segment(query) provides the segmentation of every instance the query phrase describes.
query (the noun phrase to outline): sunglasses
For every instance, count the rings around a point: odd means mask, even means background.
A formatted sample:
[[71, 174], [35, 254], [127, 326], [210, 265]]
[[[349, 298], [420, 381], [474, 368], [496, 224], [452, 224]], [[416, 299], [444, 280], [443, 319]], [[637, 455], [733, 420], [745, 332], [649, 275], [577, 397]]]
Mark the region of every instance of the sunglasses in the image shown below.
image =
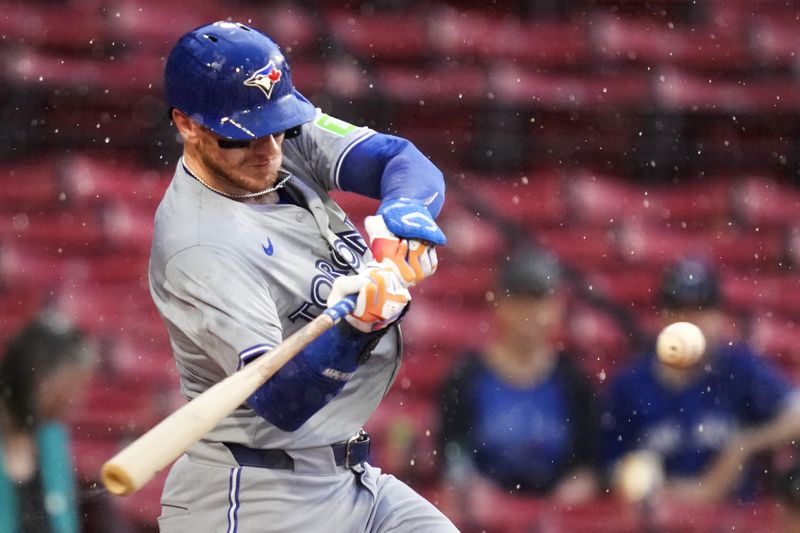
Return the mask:
[[[216, 141], [220, 149], [243, 149], [248, 148], [253, 141], [249, 140], [241, 140], [219, 139]], [[273, 136], [279, 136], [283, 134], [285, 139], [290, 139], [298, 136], [301, 131], [301, 126], [297, 126], [286, 130], [285, 131], [273, 134]]]

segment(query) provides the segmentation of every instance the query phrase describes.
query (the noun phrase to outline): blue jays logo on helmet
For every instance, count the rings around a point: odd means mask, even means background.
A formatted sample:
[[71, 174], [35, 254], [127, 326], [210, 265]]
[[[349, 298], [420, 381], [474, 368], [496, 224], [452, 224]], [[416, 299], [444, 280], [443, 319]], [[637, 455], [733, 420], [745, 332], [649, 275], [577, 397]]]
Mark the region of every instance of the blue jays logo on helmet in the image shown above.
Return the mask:
[[275, 85], [281, 80], [282, 72], [276, 67], [274, 62], [271, 59], [268, 64], [253, 73], [248, 79], [244, 81], [244, 85], [259, 88], [265, 95], [267, 99], [271, 98], [272, 92]]

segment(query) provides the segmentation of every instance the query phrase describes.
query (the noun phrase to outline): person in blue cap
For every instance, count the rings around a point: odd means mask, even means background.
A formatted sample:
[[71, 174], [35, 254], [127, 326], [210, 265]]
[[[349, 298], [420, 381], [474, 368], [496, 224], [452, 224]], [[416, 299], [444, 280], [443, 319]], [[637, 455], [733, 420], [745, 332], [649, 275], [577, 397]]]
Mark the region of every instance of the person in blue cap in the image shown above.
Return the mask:
[[596, 449], [598, 423], [593, 389], [575, 356], [564, 349], [559, 340], [566, 317], [565, 294], [562, 270], [555, 257], [543, 251], [525, 248], [516, 250], [501, 265], [492, 301], [493, 311], [492, 331], [486, 345], [463, 354], [445, 380], [440, 393], [440, 448], [444, 463], [446, 492], [449, 502], [463, 518], [465, 525], [473, 520], [467, 494], [483, 482], [510, 494], [546, 497], [564, 505], [588, 501], [597, 494]]
[[694, 503], [751, 500], [757, 495], [756, 475], [751, 458], [757, 454], [800, 437], [800, 398], [794, 386], [767, 358], [754, 352], [749, 345], [727, 337], [731, 321], [724, 309], [718, 274], [709, 263], [697, 258], [685, 258], [669, 265], [663, 270], [659, 290], [659, 302], [663, 325], [683, 320], [697, 325], [705, 335], [707, 347], [701, 360], [686, 369], [663, 364], [652, 349], [612, 379], [603, 415], [603, 458], [610, 473], [630, 452], [647, 451], [660, 462], [666, 482], [657, 490], [663, 496]]
[[[173, 465], [164, 486], [159, 524], [162, 532], [210, 531], [227, 532], [397, 531], [455, 531], [453, 524], [431, 504], [405, 484], [368, 463], [371, 439], [362, 428], [393, 383], [403, 354], [399, 324], [411, 297], [408, 289], [435, 272], [438, 262], [434, 247], [447, 241], [435, 221], [444, 203], [444, 180], [441, 172], [407, 140], [341, 121], [316, 108], [293, 86], [290, 66], [278, 45], [256, 28], [234, 22], [215, 22], [188, 32], [176, 43], [165, 64], [165, 92], [171, 118], [183, 143], [183, 154], [156, 214], [149, 273], [151, 293], [169, 333], [184, 395], [190, 400], [274, 347], [346, 295], [356, 296], [356, 308], [350, 315], [308, 345]], [[368, 243], [328, 192], [340, 189], [379, 200], [377, 212], [365, 220]]]

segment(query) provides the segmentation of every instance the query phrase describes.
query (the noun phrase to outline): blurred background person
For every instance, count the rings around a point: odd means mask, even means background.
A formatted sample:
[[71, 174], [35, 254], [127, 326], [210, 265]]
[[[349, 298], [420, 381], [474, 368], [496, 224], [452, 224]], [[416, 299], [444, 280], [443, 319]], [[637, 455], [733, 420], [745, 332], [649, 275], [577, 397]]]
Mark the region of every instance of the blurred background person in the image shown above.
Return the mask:
[[724, 308], [717, 274], [710, 264], [698, 259], [688, 258], [673, 263], [663, 270], [659, 288], [662, 326], [679, 321], [691, 322], [699, 327], [706, 337], [706, 351], [698, 362], [684, 369], [663, 364], [652, 350], [635, 361], [612, 381], [602, 419], [605, 463], [610, 470], [630, 453], [643, 450], [654, 453], [663, 467], [664, 479], [660, 494], [672, 499], [697, 504], [729, 501], [750, 502], [758, 495], [758, 480], [751, 460], [755, 454], [789, 443], [800, 435], [800, 404], [797, 391], [783, 374], [748, 345], [730, 336], [735, 324]]
[[445, 485], [457, 489], [450, 493], [465, 505], [470, 505], [458, 496], [457, 491], [468, 492], [483, 479], [510, 493], [549, 497], [566, 504], [583, 502], [595, 496], [597, 485], [594, 470], [595, 423], [592, 388], [571, 354], [563, 352], [558, 342], [564, 320], [565, 304], [560, 268], [555, 259], [546, 253], [525, 249], [517, 252], [502, 266], [493, 300], [495, 337], [484, 349], [465, 353], [448, 376], [441, 391], [441, 448], [445, 457]]
[[81, 393], [92, 373], [95, 362], [94, 350], [83, 334], [58, 314], [46, 312], [27, 324], [8, 344], [0, 364], [0, 480], [0, 531], [7, 533], [72, 533], [81, 531], [78, 494], [70, 448], [70, 437], [62, 421], [69, 411], [78, 406]]

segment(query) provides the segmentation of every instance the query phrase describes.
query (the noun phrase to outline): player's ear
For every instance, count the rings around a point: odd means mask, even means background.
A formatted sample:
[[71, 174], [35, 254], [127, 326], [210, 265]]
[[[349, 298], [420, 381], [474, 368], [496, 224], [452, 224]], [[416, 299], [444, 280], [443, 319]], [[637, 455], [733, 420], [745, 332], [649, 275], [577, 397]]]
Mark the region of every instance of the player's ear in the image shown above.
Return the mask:
[[199, 126], [193, 121], [186, 114], [175, 108], [173, 108], [171, 112], [172, 121], [180, 134], [184, 140], [185, 143], [192, 144], [197, 140]]

